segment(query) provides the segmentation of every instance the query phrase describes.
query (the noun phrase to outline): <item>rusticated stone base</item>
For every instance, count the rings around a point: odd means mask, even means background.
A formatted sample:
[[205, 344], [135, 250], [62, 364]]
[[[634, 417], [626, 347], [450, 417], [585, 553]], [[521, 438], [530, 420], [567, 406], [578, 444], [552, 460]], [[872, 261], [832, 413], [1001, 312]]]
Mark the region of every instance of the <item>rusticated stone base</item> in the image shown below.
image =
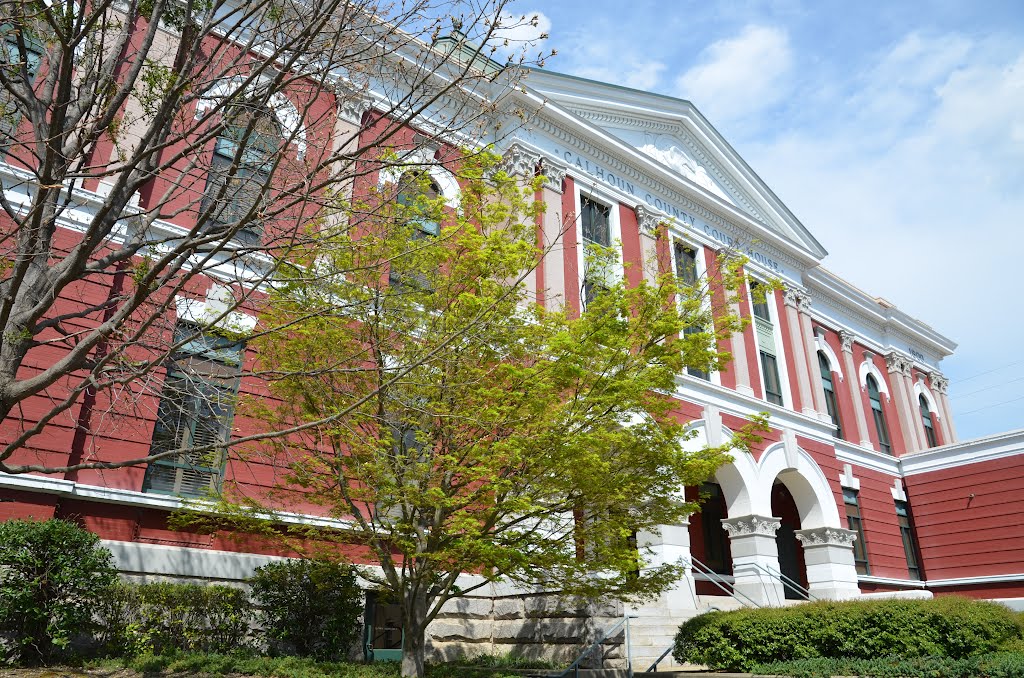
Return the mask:
[[[428, 661], [447, 661], [460, 657], [475, 657], [485, 655], [510, 655], [531, 659], [543, 659], [566, 664], [572, 661], [590, 644], [606, 631], [622, 620], [624, 609], [620, 602], [599, 603], [549, 594], [470, 597], [449, 601], [428, 629]], [[583, 663], [586, 668], [620, 668], [624, 666], [624, 635], [621, 628]]]

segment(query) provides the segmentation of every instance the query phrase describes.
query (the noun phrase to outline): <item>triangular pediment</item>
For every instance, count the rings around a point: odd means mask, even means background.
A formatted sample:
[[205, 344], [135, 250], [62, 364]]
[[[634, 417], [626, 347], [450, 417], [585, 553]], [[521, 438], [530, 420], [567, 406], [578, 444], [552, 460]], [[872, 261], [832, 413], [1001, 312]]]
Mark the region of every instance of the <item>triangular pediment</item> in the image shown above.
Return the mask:
[[688, 101], [541, 70], [531, 70], [525, 84], [553, 105], [597, 128], [613, 141], [632, 148], [685, 180], [689, 186], [715, 201], [728, 205], [818, 259], [827, 253], [820, 244], [697, 109]]

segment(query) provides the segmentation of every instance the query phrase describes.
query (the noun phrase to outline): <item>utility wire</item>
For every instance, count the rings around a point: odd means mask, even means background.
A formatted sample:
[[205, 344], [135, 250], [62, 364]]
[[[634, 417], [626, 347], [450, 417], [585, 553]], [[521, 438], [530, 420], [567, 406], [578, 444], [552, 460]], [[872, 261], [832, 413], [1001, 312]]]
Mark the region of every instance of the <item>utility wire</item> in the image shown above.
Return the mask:
[[1020, 396], [1012, 399], [996, 403], [991, 405], [966, 412], [958, 413], [958, 416], [964, 416], [979, 412], [989, 410], [1004, 405], [1024, 400], [1024, 396]]
[[1020, 377], [1015, 379], [1003, 382], [992, 386], [986, 387], [962, 394], [956, 394], [950, 399], [958, 400], [962, 398], [995, 389], [1000, 388], [1005, 385], [1017, 382], [1024, 381], [1024, 377]]
[[1004, 365], [979, 373], [951, 382], [952, 384], [962, 383], [973, 379], [982, 376], [1010, 367], [1024, 363], [1024, 360], [1019, 360], [1014, 362]]

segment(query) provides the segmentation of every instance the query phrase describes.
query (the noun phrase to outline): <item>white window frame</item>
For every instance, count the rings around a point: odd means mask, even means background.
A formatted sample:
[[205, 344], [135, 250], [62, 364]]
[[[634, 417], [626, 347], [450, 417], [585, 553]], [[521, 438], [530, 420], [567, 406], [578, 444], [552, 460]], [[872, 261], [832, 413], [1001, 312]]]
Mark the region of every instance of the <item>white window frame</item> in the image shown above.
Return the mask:
[[585, 253], [583, 244], [582, 225], [582, 197], [587, 197], [596, 202], [609, 206], [609, 235], [610, 247], [614, 251], [616, 258], [612, 273], [620, 280], [625, 277], [625, 271], [623, 258], [620, 216], [620, 201], [610, 193], [602, 190], [598, 187], [589, 185], [583, 186], [577, 183], [574, 196], [575, 206], [575, 214], [574, 225], [576, 237], [576, 249], [578, 273], [576, 284], [576, 288], [579, 294], [580, 312], [584, 310], [583, 288], [585, 268]]
[[[678, 240], [695, 252], [698, 281], [707, 286], [709, 285], [709, 279], [707, 273], [707, 264], [705, 246], [696, 241], [679, 231], [671, 229], [667, 230], [669, 238], [669, 250], [671, 271], [674, 276], [678, 270], [675, 251], [675, 242]], [[721, 386], [721, 373], [715, 370], [710, 370], [708, 382]], [[704, 311], [711, 311], [711, 300], [710, 287], [708, 287], [708, 294], [704, 297], [702, 307]]]
[[[788, 374], [788, 362], [784, 345], [782, 341], [782, 334], [776, 298], [777, 290], [772, 290], [766, 296], [766, 302], [773, 327], [773, 336], [776, 348], [775, 356], [779, 371], [779, 378], [783, 403], [781, 407], [788, 409], [794, 409], [793, 396]], [[765, 286], [767, 283], [756, 276], [748, 274], [746, 283], [746, 289], [751, 315], [751, 326], [754, 332], [755, 346], [755, 355], [762, 388], [760, 395], [761, 399], [767, 402], [764, 374], [760, 348], [757, 343], [752, 294], [750, 286], [752, 281]]]

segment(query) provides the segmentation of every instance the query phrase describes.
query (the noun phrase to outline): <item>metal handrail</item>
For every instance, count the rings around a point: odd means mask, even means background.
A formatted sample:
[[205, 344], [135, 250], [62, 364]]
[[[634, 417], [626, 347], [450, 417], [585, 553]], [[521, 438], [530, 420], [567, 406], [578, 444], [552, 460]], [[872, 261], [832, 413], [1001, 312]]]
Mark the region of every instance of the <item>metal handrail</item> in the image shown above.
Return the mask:
[[[628, 620], [636, 616], [625, 615], [623, 619], [604, 632], [599, 638], [588, 646], [565, 670], [549, 678], [565, 678], [571, 671], [575, 678], [578, 678], [580, 669], [579, 664], [611, 636], [624, 626], [626, 627], [627, 641], [628, 648]], [[631, 665], [627, 666], [628, 673], [631, 678], [633, 674]]]
[[769, 566], [756, 562], [751, 564], [756, 568], [774, 578], [778, 578], [783, 587], [792, 591], [806, 601], [812, 601], [816, 599], [809, 591], [800, 584], [780, 571], [775, 570]]
[[[762, 607], [748, 596], [739, 591], [719, 574], [715, 572], [709, 567], [696, 558], [691, 555], [689, 559], [692, 568], [696, 570], [714, 584], [725, 593], [744, 605], [748, 605], [755, 608]], [[732, 589], [727, 588], [728, 583]]]
[[658, 666], [672, 650], [674, 647], [674, 643], [666, 648], [659, 657], [655, 660], [653, 664], [647, 668], [644, 673], [656, 672]]

